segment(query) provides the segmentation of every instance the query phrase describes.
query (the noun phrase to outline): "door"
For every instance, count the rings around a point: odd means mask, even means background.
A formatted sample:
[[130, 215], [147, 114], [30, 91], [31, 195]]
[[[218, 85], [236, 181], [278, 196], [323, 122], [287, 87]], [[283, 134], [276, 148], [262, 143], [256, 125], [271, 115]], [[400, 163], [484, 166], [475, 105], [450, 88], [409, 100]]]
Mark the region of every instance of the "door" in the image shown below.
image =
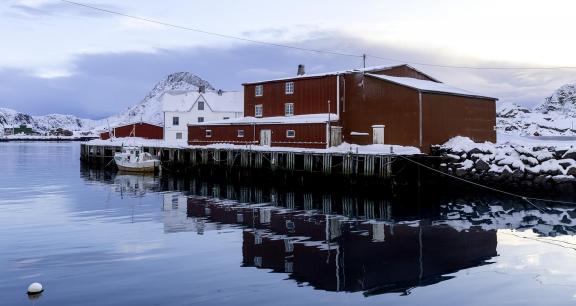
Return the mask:
[[374, 125], [372, 126], [373, 130], [373, 144], [384, 144], [384, 132], [385, 126], [383, 125]]
[[267, 129], [263, 129], [265, 130], [261, 130], [260, 135], [260, 145], [265, 146], [270, 146], [271, 144], [271, 134], [272, 136], [271, 130]]

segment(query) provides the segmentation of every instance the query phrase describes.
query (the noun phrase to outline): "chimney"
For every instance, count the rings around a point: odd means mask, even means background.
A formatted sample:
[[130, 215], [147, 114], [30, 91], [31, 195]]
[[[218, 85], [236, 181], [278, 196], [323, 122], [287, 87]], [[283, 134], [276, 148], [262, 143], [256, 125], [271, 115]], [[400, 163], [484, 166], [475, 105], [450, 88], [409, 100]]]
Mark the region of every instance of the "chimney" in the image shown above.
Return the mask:
[[305, 73], [305, 66], [303, 64], [299, 64], [298, 67], [297, 75], [300, 76], [304, 75]]
[[198, 92], [201, 93], [205, 93], [205, 85], [200, 85], [198, 88]]
[[218, 95], [221, 96], [223, 92], [220, 88], [218, 91]]

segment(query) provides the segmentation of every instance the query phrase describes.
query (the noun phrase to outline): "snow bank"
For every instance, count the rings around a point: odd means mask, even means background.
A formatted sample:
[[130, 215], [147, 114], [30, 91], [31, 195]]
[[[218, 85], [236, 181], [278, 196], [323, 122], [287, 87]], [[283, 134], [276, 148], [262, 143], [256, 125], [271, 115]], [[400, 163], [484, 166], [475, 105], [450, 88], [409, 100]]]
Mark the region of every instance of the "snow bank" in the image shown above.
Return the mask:
[[204, 146], [191, 146], [183, 142], [145, 139], [136, 137], [130, 137], [126, 138], [117, 138], [105, 140], [97, 139], [83, 143], [89, 145], [112, 146], [118, 147], [121, 146], [139, 146], [165, 148], [184, 149], [198, 149], [202, 148], [223, 149], [228, 149], [275, 152], [298, 152], [321, 153], [351, 153], [371, 155], [412, 155], [421, 154], [420, 150], [415, 147], [409, 147], [394, 145], [375, 144], [371, 145], [359, 145], [344, 143], [338, 146], [325, 149], [294, 148], [290, 147], [267, 147], [256, 145], [238, 145], [221, 143]]

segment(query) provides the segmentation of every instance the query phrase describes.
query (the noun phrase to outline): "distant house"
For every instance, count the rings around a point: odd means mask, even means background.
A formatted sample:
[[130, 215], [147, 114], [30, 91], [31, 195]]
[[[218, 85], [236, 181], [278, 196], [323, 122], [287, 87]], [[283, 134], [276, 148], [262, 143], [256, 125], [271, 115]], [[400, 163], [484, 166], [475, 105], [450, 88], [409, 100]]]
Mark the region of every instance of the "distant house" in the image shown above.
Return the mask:
[[38, 134], [31, 128], [24, 124], [22, 124], [18, 126], [5, 127], [4, 130], [4, 135], [29, 135], [33, 135]]
[[263, 81], [244, 84], [244, 117], [232, 120], [201, 123], [191, 123], [188, 127], [188, 142], [192, 145], [201, 145], [213, 143], [254, 144], [273, 146], [315, 148], [325, 148], [345, 142], [357, 144], [391, 144], [417, 147], [427, 153], [431, 145], [440, 144], [455, 136], [466, 136], [476, 141], [495, 141], [496, 108], [495, 103], [497, 99], [477, 94], [447, 85], [408, 65], [397, 66], [374, 67], [344, 71], [306, 75], [302, 65], [296, 77]]
[[163, 126], [144, 122], [138, 122], [140, 123], [135, 123], [118, 126], [111, 129], [111, 131], [102, 132], [99, 137], [104, 140], [108, 139], [112, 136], [117, 138], [132, 137], [139, 137], [147, 139], [163, 139]]
[[188, 139], [188, 124], [208, 122], [216, 120], [226, 120], [241, 117], [243, 116], [243, 100], [244, 96], [242, 92], [227, 91], [217, 90], [218, 91], [211, 90], [207, 91], [201, 87], [198, 91], [175, 92], [167, 92], [163, 94], [162, 100], [164, 115], [164, 139], [168, 141], [181, 141], [186, 142]]

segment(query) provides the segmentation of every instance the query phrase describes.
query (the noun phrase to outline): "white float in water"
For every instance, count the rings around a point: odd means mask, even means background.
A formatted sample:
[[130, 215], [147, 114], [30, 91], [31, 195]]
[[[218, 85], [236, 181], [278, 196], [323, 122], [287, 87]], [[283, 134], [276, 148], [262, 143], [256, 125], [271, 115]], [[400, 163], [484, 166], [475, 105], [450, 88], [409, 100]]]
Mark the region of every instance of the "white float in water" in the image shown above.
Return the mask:
[[44, 289], [43, 290], [43, 286], [39, 283], [35, 282], [35, 283], [30, 284], [28, 288], [28, 294], [32, 295], [42, 293]]

